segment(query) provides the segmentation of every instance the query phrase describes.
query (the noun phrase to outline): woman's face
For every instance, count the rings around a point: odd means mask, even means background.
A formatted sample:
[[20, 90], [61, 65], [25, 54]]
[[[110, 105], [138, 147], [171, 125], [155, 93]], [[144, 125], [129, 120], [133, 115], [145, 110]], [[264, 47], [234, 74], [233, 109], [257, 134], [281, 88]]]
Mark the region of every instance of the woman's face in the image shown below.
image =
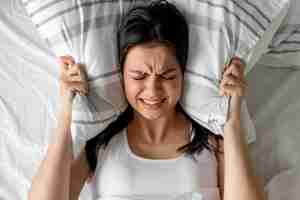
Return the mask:
[[176, 105], [181, 96], [182, 90], [183, 77], [180, 66], [171, 48], [161, 44], [154, 43], [138, 45], [131, 48], [127, 54], [124, 64], [124, 70], [123, 75], [124, 83], [124, 87], [127, 99], [129, 103], [134, 109], [134, 110], [147, 119], [152, 120], [168, 115], [175, 111]]

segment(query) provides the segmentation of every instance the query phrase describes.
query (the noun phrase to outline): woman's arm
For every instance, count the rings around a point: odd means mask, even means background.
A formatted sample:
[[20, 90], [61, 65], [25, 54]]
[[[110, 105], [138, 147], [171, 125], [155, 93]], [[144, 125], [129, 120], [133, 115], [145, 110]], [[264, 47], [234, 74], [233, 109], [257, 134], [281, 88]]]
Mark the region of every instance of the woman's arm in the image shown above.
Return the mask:
[[46, 158], [43, 160], [41, 165], [37, 173], [33, 179], [28, 198], [30, 200], [69, 200], [70, 173], [72, 157], [72, 141], [70, 131], [70, 127], [71, 117], [69, 112], [61, 111], [58, 116], [59, 124], [55, 132], [56, 134], [53, 142], [49, 145]]
[[[60, 84], [60, 110], [58, 114], [58, 124], [56, 130], [55, 129], [54, 141], [49, 144], [46, 157], [43, 161], [37, 173], [34, 177], [32, 183], [28, 196], [28, 200], [69, 200], [70, 197], [74, 197], [74, 195], [70, 195], [70, 191], [78, 193], [78, 191], [82, 185], [84, 180], [87, 175], [87, 167], [82, 167], [81, 163], [83, 159], [73, 162], [73, 167], [71, 168], [73, 159], [72, 142], [71, 132], [70, 128], [72, 119], [72, 102], [76, 91], [81, 94], [87, 94], [88, 89], [86, 75], [84, 70], [74, 63], [74, 60], [70, 57], [62, 57], [61, 65]], [[74, 180], [76, 181], [80, 181], [80, 185], [76, 184], [71, 184], [71, 188], [70, 190], [71, 172], [72, 170], [77, 173]]]
[[246, 142], [245, 135], [241, 127], [240, 121], [231, 121], [226, 125], [224, 135], [224, 200], [240, 199], [247, 200], [266, 200], [264, 195], [263, 186], [259, 182], [252, 167], [250, 159]]
[[224, 200], [233, 200], [237, 199], [248, 200], [265, 200], [266, 198], [263, 189], [263, 187], [259, 182], [252, 167], [246, 141], [245, 134], [241, 126], [241, 108], [242, 96], [244, 96], [246, 85], [244, 78], [244, 67], [238, 59], [234, 59], [231, 65], [227, 67], [221, 85], [221, 93], [227, 93], [227, 95], [231, 96], [229, 116], [224, 128], [224, 169]]

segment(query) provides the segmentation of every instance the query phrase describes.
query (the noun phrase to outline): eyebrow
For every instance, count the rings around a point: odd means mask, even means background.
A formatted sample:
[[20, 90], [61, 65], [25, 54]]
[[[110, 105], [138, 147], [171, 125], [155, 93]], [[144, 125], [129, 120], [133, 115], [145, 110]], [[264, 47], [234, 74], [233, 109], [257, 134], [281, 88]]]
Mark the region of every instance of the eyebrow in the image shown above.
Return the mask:
[[[162, 73], [162, 75], [169, 73], [170, 73], [177, 70], [176, 68], [171, 68], [167, 70]], [[138, 70], [130, 70], [130, 72], [137, 73], [144, 73], [142, 71]]]

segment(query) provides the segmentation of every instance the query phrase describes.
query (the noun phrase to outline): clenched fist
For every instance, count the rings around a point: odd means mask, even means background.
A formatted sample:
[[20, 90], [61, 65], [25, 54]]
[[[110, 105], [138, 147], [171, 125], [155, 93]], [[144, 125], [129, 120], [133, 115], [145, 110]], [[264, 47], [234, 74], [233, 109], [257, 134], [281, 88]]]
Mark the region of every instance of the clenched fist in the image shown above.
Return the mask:
[[245, 66], [242, 62], [239, 57], [234, 57], [231, 61], [229, 65], [226, 65], [224, 71], [222, 79], [220, 85], [220, 89], [219, 91], [220, 95], [231, 96], [230, 108], [228, 121], [240, 121], [241, 103], [242, 99], [245, 95], [246, 93], [247, 85], [244, 74]]
[[75, 63], [74, 59], [70, 56], [62, 56], [59, 58], [60, 70], [60, 74], [59, 78], [60, 84], [60, 93], [61, 103], [65, 106], [71, 106], [75, 95], [77, 93], [80, 95], [87, 95], [89, 90], [88, 83], [88, 78], [86, 73], [85, 66], [80, 64]]

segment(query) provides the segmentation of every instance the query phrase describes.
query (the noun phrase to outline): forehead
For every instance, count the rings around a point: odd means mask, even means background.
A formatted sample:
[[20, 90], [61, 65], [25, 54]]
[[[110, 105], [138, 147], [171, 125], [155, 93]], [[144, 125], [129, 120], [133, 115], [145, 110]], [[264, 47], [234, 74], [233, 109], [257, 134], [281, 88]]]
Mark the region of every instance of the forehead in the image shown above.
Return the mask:
[[138, 67], [140, 69], [150, 68], [151, 71], [153, 68], [158, 69], [165, 69], [171, 67], [179, 66], [175, 57], [173, 49], [164, 45], [160, 44], [150, 45], [149, 44], [145, 45], [141, 45], [137, 45], [131, 48], [130, 49], [126, 57], [125, 64], [124, 62], [124, 67], [129, 69]]

